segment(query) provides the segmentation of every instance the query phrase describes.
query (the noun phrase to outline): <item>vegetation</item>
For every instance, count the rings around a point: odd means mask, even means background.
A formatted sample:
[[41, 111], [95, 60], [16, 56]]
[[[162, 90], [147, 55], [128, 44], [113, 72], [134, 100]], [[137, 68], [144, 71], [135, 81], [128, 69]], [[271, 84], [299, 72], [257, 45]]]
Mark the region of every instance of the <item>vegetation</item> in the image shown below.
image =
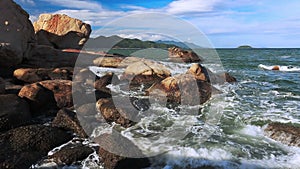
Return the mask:
[[249, 45], [243, 45], [238, 47], [240, 49], [250, 49], [254, 48]]

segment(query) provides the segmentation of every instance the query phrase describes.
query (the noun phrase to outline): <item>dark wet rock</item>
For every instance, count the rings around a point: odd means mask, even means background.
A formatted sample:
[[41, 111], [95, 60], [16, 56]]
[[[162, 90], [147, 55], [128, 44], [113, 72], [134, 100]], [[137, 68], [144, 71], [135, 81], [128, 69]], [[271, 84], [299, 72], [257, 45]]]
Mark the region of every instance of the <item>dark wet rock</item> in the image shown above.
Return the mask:
[[56, 147], [61, 145], [66, 142], [73, 138], [71, 135], [60, 129], [42, 125], [30, 125], [28, 126], [24, 126], [10, 130], [0, 135], [0, 168], [18, 168], [22, 169], [25, 168], [29, 168], [33, 164], [39, 160], [44, 156], [51, 150]]
[[52, 46], [59, 49], [64, 49], [69, 48], [78, 49], [82, 48], [85, 43], [88, 39], [91, 32], [91, 26], [77, 19], [68, 16], [63, 14], [41, 14], [36, 22], [34, 22], [34, 29], [36, 33], [37, 37], [37, 41], [39, 45], [47, 45]]
[[274, 123], [270, 123], [264, 131], [265, 131], [265, 135], [277, 141], [281, 142], [290, 146], [296, 146], [300, 147], [300, 127], [293, 126], [292, 124], [275, 123], [274, 121]]
[[19, 126], [31, 120], [31, 114], [29, 108], [29, 106], [27, 102], [16, 95], [12, 94], [9, 94], [5, 95], [0, 95], [0, 132], [2, 132]]
[[126, 102], [127, 100], [120, 98], [111, 99], [107, 99], [103, 98], [104, 99], [99, 99], [96, 104], [96, 108], [98, 112], [102, 115], [105, 120], [109, 123], [115, 122], [115, 123], [119, 124], [124, 127], [130, 127], [138, 121], [138, 110], [134, 108], [128, 99], [129, 103]]
[[83, 160], [87, 158], [90, 154], [94, 152], [94, 150], [88, 146], [87, 145], [83, 145], [79, 143], [77, 144], [70, 144], [66, 146], [65, 146], [58, 151], [56, 152], [52, 155], [47, 158], [52, 159], [53, 159], [53, 161], [59, 165], [70, 165]]
[[165, 79], [159, 83], [155, 84], [147, 90], [148, 94], [158, 100], [167, 103], [174, 103], [186, 105], [195, 105], [202, 104], [209, 100], [211, 96], [212, 92], [212, 86], [207, 82], [199, 80], [196, 80], [192, 75], [186, 74], [183, 74], [171, 77]]
[[29, 58], [24, 59], [20, 67], [27, 68], [51, 68], [70, 67], [74, 67], [79, 55], [78, 53], [73, 53], [65, 52], [61, 50], [55, 49], [51, 47], [42, 45], [37, 45], [32, 48], [31, 54], [32, 53], [31, 57]]
[[119, 82], [119, 80], [117, 76], [116, 76], [112, 73], [107, 73], [107, 74], [103, 76], [96, 79], [94, 83], [94, 88], [99, 92], [96, 92], [98, 99], [101, 98], [106, 98], [111, 97], [111, 90], [108, 88], [106, 87], [111, 84], [112, 84], [112, 81], [114, 84], [118, 84]]
[[0, 35], [1, 33], [0, 40], [0, 67], [9, 67], [14, 66], [21, 63], [24, 58], [30, 57], [30, 52], [31, 48], [36, 42], [34, 31], [31, 21], [29, 19], [29, 14], [13, 1], [11, 0], [4, 0], [0, 2], [0, 10], [2, 14], [0, 17], [1, 24], [0, 25]]
[[177, 47], [173, 47], [168, 49], [169, 55], [170, 60], [178, 62], [192, 63], [199, 62], [203, 61], [203, 59], [194, 52], [192, 51], [187, 51]]
[[55, 68], [51, 69], [41, 68], [37, 69], [29, 68], [22, 68], [14, 71], [14, 77], [15, 77], [19, 80], [24, 81], [22, 82], [32, 83], [39, 82], [45, 80], [54, 80], [58, 79], [63, 80], [72, 80], [73, 70], [73, 68]]
[[66, 130], [72, 131], [72, 132], [77, 134], [78, 136], [83, 138], [88, 137], [84, 130], [81, 126], [80, 121], [79, 121], [77, 116], [76, 113], [68, 109], [64, 109], [66, 108], [59, 110], [55, 118], [52, 123], [52, 126], [55, 127], [62, 128]]
[[101, 135], [94, 140], [96, 143], [100, 145], [100, 147], [98, 153], [102, 159], [104, 164], [104, 167], [108, 169], [121, 169], [125, 168], [136, 169], [145, 168], [150, 166], [150, 162], [149, 159], [144, 156], [140, 149], [129, 140], [125, 138], [117, 132], [113, 132], [112, 134], [105, 134]]
[[0, 76], [0, 94], [4, 94], [5, 92], [5, 83], [4, 78], [3, 80]]

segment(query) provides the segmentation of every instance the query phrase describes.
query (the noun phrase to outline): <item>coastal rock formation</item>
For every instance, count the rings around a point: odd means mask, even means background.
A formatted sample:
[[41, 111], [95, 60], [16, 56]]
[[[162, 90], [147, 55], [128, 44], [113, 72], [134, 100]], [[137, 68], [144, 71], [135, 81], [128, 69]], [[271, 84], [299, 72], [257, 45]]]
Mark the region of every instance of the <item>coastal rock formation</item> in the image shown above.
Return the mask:
[[188, 71], [186, 73], [194, 76], [195, 78], [195, 79], [203, 81], [210, 82], [208, 70], [206, 68], [199, 64], [192, 64]]
[[[137, 116], [139, 112], [129, 103], [128, 105], [126, 102], [126, 100], [115, 100], [103, 98], [101, 99], [99, 99], [96, 104], [96, 109], [102, 116], [106, 121], [106, 122], [110, 123], [114, 122], [124, 127], [129, 127], [133, 125], [138, 121], [138, 117]], [[117, 104], [116, 106], [114, 105]]]
[[76, 144], [68, 144], [67, 146], [61, 147], [63, 148], [48, 157], [49, 159], [53, 160], [56, 164], [61, 165], [66, 165], [70, 166], [72, 164], [76, 162], [81, 161], [87, 158], [90, 154], [94, 152], [94, 150], [86, 145], [85, 145], [78, 143]]
[[[134, 144], [129, 140], [118, 133], [116, 132], [111, 133], [113, 134], [103, 134], [93, 140], [100, 145], [100, 147], [98, 153], [103, 160], [104, 166], [107, 169], [126, 169], [124, 168], [136, 169], [145, 168], [150, 166], [150, 162], [148, 158], [144, 158], [143, 157], [144, 156], [140, 149]], [[129, 155], [133, 157], [141, 157], [143, 158], [139, 158], [137, 158], [123, 157]], [[124, 156], [121, 156], [123, 153]]]
[[34, 22], [34, 29], [36, 33], [37, 37], [37, 41], [39, 45], [44, 45], [53, 46], [54, 48], [61, 49], [71, 48], [76, 49], [81, 49], [85, 43], [88, 39], [91, 32], [91, 28], [90, 25], [83, 22], [77, 19], [72, 18], [66, 15], [57, 14], [51, 15], [53, 14], [40, 14], [38, 21]]
[[4, 94], [5, 92], [5, 83], [4, 78], [3, 80], [0, 76], [0, 94]]
[[166, 78], [171, 76], [171, 73], [169, 69], [165, 66], [159, 63], [152, 61], [144, 59], [143, 60], [135, 62], [131, 64], [126, 68], [122, 77], [121, 76], [121, 80], [126, 79], [130, 80], [130, 84], [133, 85], [138, 85], [145, 84], [149, 86]]
[[0, 95], [0, 132], [2, 132], [19, 126], [27, 122], [31, 119], [31, 114], [30, 112], [28, 103], [24, 100], [13, 94], [9, 94], [5, 95]]
[[93, 62], [93, 64], [96, 66], [103, 67], [107, 67], [114, 68], [119, 67], [120, 63], [122, 62], [124, 58], [120, 57], [100, 57], [96, 58]]
[[276, 123], [270, 123], [264, 131], [267, 136], [277, 141], [281, 142], [290, 146], [296, 146], [300, 147], [300, 127], [296, 127], [290, 124]]
[[1, 33], [0, 40], [0, 66], [8, 67], [16, 65], [22, 62], [24, 58], [30, 57], [30, 50], [32, 46], [34, 46], [36, 41], [33, 27], [31, 22], [30, 22], [28, 13], [24, 10], [21, 7], [11, 0], [2, 0], [0, 3], [0, 10], [2, 14], [0, 17], [0, 35]]
[[70, 110], [64, 108], [59, 111], [56, 116], [52, 123], [52, 126], [55, 127], [56, 127], [71, 131], [74, 133], [75, 133], [80, 137], [84, 138], [88, 137], [84, 130], [81, 126], [76, 114], [76, 113]]
[[71, 107], [73, 106], [72, 93], [72, 82], [68, 80], [46, 80], [48, 81], [43, 81], [27, 85], [26, 85], [20, 90], [19, 95], [21, 98], [25, 98], [29, 101], [30, 107], [33, 112], [38, 113], [38, 114], [42, 112], [42, 110], [47, 111], [51, 110], [51, 112], [55, 112], [56, 113], [58, 108]]
[[66, 80], [71, 80], [72, 78], [73, 72], [73, 68], [54, 68], [50, 69], [42, 68], [35, 69], [31, 68], [22, 68], [14, 71], [14, 77], [18, 78], [17, 79], [27, 83], [33, 83], [45, 80], [53, 80], [57, 79]]
[[150, 87], [147, 91], [148, 92], [150, 96], [155, 96], [155, 98], [159, 98], [159, 100], [164, 101], [170, 103], [175, 103], [187, 105], [196, 105], [205, 103], [206, 101], [210, 99], [212, 91], [212, 86], [207, 82], [199, 80], [196, 80], [192, 75], [186, 74], [182, 74], [175, 76], [166, 78], [159, 83], [157, 83]]
[[194, 52], [192, 51], [187, 51], [177, 47], [173, 47], [168, 49], [169, 54], [169, 58], [173, 61], [180, 62], [191, 63], [200, 62], [204, 60]]
[[0, 135], [0, 168], [29, 168], [33, 164], [39, 160], [44, 156], [51, 150], [56, 147], [61, 145], [72, 139], [72, 135], [67, 133], [63, 130], [43, 125], [30, 125], [28, 126], [24, 126], [10, 130]]

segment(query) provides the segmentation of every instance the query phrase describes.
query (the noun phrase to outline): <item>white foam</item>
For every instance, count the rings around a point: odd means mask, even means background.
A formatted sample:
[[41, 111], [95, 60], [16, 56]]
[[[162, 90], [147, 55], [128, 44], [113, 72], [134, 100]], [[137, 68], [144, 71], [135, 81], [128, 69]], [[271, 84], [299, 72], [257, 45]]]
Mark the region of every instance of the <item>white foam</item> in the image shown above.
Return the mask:
[[259, 64], [258, 67], [266, 70], [274, 70], [274, 68], [275, 66], [279, 68], [280, 69], [276, 71], [288, 71], [286, 72], [300, 71], [300, 67], [292, 66], [285, 66], [275, 65], [269, 66], [261, 64]]
[[262, 127], [250, 125], [246, 125], [243, 129], [240, 130], [240, 133], [243, 134], [248, 135], [254, 137], [262, 137], [264, 136], [264, 132]]

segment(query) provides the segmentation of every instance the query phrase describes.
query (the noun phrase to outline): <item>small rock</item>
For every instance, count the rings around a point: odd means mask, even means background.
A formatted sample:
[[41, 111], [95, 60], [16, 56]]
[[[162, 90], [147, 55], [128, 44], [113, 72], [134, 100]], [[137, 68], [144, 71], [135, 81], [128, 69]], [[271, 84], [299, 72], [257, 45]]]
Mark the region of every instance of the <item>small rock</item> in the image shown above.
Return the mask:
[[199, 64], [192, 64], [188, 71], [187, 70], [187, 74], [190, 74], [194, 76], [195, 78], [195, 79], [204, 81], [209, 82], [210, 82], [209, 76], [208, 72], [206, 68]]

